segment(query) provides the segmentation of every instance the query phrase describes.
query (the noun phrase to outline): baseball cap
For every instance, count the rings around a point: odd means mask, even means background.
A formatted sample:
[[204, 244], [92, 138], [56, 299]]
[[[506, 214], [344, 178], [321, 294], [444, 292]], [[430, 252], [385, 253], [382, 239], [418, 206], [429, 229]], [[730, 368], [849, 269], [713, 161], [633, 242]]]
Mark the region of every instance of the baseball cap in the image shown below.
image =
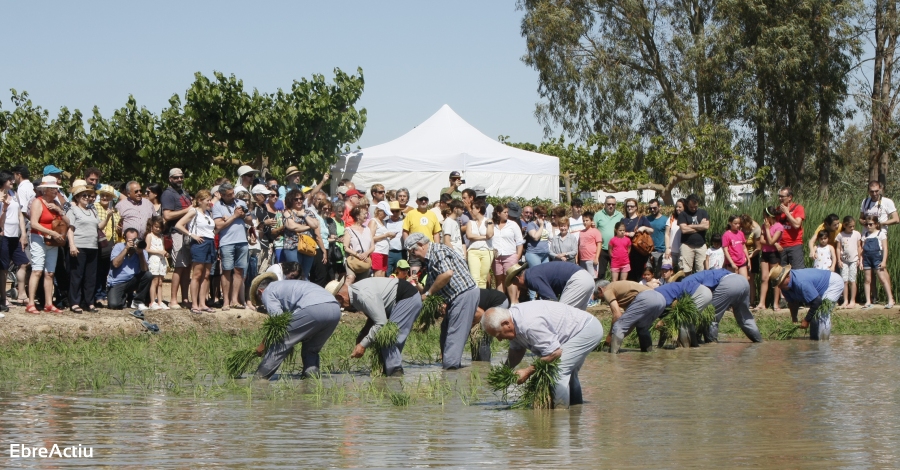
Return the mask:
[[376, 206], [376, 208], [383, 210], [386, 214], [387, 216], [391, 216], [392, 212], [390, 206], [387, 201], [380, 201]]
[[452, 171], [450, 174], [449, 178], [451, 179], [456, 178], [461, 178], [461, 175], [459, 171]]
[[662, 270], [672, 270], [673, 268], [672, 264], [668, 263], [664, 263], [661, 267]]
[[348, 192], [349, 188], [346, 186], [340, 186], [337, 188], [337, 192], [341, 194], [345, 194]]
[[345, 192], [345, 196], [347, 197], [358, 196], [362, 196], [362, 193], [355, 189], [351, 189], [351, 190]]
[[397, 262], [396, 267], [398, 269], [410, 269], [410, 266], [407, 260], [402, 259]]
[[178, 168], [174, 168], [169, 171], [169, 176], [170, 178], [174, 176], [182, 176], [184, 175], [182, 170]]
[[268, 195], [273, 193], [272, 191], [268, 189], [265, 185], [260, 184], [256, 184], [251, 190], [251, 194], [259, 194]]
[[248, 165], [242, 165], [238, 170], [238, 176], [244, 176], [245, 174], [252, 173], [259, 173], [257, 172], [259, 171], [254, 169]]
[[418, 200], [423, 198], [425, 199], [429, 199], [427, 191], [418, 191], [417, 194], [416, 199]]
[[521, 208], [517, 202], [513, 201], [509, 201], [506, 205], [509, 217], [521, 217]]
[[43, 171], [43, 175], [47, 175], [60, 174], [64, 171], [60, 169], [54, 165], [51, 164], [44, 167]]
[[478, 198], [485, 197], [488, 195], [487, 194], [484, 187], [479, 185], [471, 188], [475, 193], [475, 197]]

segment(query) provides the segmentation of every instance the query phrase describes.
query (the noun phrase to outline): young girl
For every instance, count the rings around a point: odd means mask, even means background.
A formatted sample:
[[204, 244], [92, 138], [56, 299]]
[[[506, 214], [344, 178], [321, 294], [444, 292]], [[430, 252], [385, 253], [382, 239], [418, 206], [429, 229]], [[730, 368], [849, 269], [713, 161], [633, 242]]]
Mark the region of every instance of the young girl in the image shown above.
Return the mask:
[[814, 268], [832, 271], [834, 270], [837, 260], [836, 252], [833, 246], [829, 244], [829, 234], [825, 229], [817, 233], [818, 246], [816, 248], [816, 256], [814, 266]]
[[[780, 264], [780, 254], [781, 248], [779, 243], [784, 229], [783, 225], [778, 222], [776, 218], [778, 212], [776, 207], [772, 206], [766, 208], [764, 215], [764, 224], [761, 233], [761, 257], [760, 261], [761, 273], [761, 283], [759, 300], [758, 305], [753, 309], [760, 310], [765, 308], [767, 293], [769, 286], [768, 282], [770, 269], [775, 266]], [[775, 301], [775, 305], [778, 305], [780, 292], [776, 287]]]
[[661, 283], [656, 279], [654, 277], [653, 269], [647, 268], [643, 272], [640, 284], [653, 288], [658, 287]]
[[147, 245], [146, 252], [150, 255], [148, 261], [148, 268], [153, 278], [151, 285], [150, 294], [151, 304], [149, 309], [156, 310], [169, 310], [168, 306], [162, 302], [163, 280], [167, 270], [166, 252], [164, 246], [162, 231], [164, 226], [164, 219], [160, 216], [154, 216], [148, 220], [146, 231], [147, 235], [145, 241]]
[[844, 302], [842, 308], [847, 309], [852, 308], [856, 308], [858, 261], [859, 255], [862, 251], [861, 244], [861, 234], [855, 230], [855, 219], [851, 216], [847, 216], [843, 218], [842, 231], [837, 235], [836, 240], [839, 247], [838, 266], [845, 284], [844, 293]]
[[722, 235], [718, 234], [714, 234], [711, 238], [711, 243], [712, 247], [707, 251], [706, 270], [723, 268], [725, 263], [724, 253], [722, 247], [723, 244]]
[[627, 276], [630, 271], [630, 261], [629, 256], [631, 249], [631, 240], [625, 234], [625, 224], [620, 221], [614, 227], [615, 236], [609, 241], [609, 250], [611, 258], [612, 281], [622, 280], [626, 280]]
[[726, 268], [731, 271], [742, 275], [749, 280], [748, 265], [749, 255], [746, 245], [746, 237], [741, 229], [741, 217], [736, 215], [730, 215], [728, 221], [728, 229], [722, 236], [721, 243], [725, 248], [723, 252]]
[[865, 231], [862, 236], [862, 247], [863, 265], [865, 273], [865, 283], [866, 303], [863, 308], [868, 309], [873, 307], [871, 300], [871, 291], [872, 271], [875, 270], [888, 296], [888, 302], [884, 309], [891, 309], [894, 305], [894, 301], [889, 278], [885, 268], [888, 254], [886, 234], [881, 229], [881, 225], [877, 216], [865, 216]]

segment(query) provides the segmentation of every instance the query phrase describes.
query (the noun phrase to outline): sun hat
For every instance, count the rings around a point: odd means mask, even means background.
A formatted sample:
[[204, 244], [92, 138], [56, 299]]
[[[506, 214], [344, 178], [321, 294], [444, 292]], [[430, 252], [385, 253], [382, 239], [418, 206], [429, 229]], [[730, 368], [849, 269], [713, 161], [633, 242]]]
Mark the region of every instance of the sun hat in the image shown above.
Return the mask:
[[266, 187], [267, 186], [260, 184], [256, 184], [251, 190], [251, 194], [261, 194], [266, 195], [273, 194], [273, 192]]
[[527, 262], [520, 264], [514, 265], [507, 273], [506, 277], [504, 281], [504, 287], [508, 287], [514, 278], [527, 268]]
[[43, 175], [63, 174], [63, 170], [51, 164], [44, 167], [43, 171]]
[[285, 176], [286, 177], [288, 177], [301, 173], [299, 169], [295, 166], [289, 166], [286, 171]]
[[265, 280], [276, 281], [278, 280], [277, 274], [273, 272], [266, 272], [254, 278], [251, 284], [250, 289], [250, 295], [252, 303], [257, 306], [261, 305], [257, 292], [258, 292], [258, 287], [261, 282]]
[[484, 187], [480, 185], [478, 185], [471, 188], [475, 193], [475, 198], [477, 198], [486, 197], [487, 195], [486, 191]]
[[326, 291], [333, 295], [337, 294], [343, 286], [345, 282], [346, 277], [342, 277], [337, 280], [333, 280], [326, 284], [324, 288]]
[[391, 216], [392, 212], [390, 206], [387, 201], [382, 201], [377, 204], [376, 203], [376, 208], [383, 210], [386, 214], [387, 216]]
[[48, 176], [43, 176], [41, 180], [41, 184], [36, 188], [40, 189], [44, 189], [48, 188], [61, 189], [61, 186], [57, 184], [57, 180], [54, 176], [46, 175]]
[[517, 218], [521, 216], [521, 208], [517, 202], [513, 201], [509, 201], [506, 205], [509, 217], [515, 217]]
[[395, 200], [390, 202], [389, 207], [392, 210], [400, 210], [400, 205], [398, 201]]
[[88, 186], [86, 181], [80, 179], [75, 181], [74, 180], [72, 187], [69, 191], [73, 197], [81, 193], [86, 191], [95, 192], [95, 188]]
[[244, 176], [245, 174], [254, 173], [258, 173], [258, 170], [253, 169], [253, 168], [248, 165], [243, 165], [239, 167], [238, 172], [238, 176]]
[[770, 280], [769, 278], [770, 285], [774, 287], [779, 285], [790, 272], [792, 267], [788, 266], [783, 266], [777, 265], [770, 269]]
[[417, 192], [416, 200], [423, 199], [421, 198], [428, 199], [429, 199], [427, 191], [421, 191]]
[[346, 186], [342, 185], [337, 188], [337, 192], [341, 194], [344, 194], [348, 192], [349, 190], [350, 189]]
[[98, 190], [97, 191], [98, 194], [104, 194], [108, 195], [112, 197], [116, 197], [116, 193], [115, 189], [111, 186], [107, 184], [102, 184]]

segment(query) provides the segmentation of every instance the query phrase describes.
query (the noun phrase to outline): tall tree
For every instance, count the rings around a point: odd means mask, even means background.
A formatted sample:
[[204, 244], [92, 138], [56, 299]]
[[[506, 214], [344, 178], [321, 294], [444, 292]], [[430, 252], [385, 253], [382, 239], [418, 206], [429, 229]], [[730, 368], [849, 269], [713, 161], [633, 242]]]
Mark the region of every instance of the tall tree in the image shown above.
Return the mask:
[[898, 125], [897, 106], [900, 95], [900, 86], [892, 79], [899, 65], [897, 43], [900, 32], [900, 18], [896, 0], [873, 0], [871, 4], [874, 54], [872, 79], [869, 102], [861, 102], [862, 108], [869, 110], [870, 128], [870, 143], [868, 151], [869, 161], [869, 179], [886, 183], [890, 162], [897, 152], [897, 141], [900, 137], [900, 125]]

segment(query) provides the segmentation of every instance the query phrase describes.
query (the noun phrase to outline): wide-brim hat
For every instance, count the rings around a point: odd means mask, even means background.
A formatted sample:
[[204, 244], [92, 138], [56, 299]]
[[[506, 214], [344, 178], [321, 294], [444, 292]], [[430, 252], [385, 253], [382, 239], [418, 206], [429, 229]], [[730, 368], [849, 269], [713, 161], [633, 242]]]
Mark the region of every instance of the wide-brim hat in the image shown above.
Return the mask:
[[278, 280], [277, 274], [273, 272], [267, 272], [262, 274], [255, 277], [251, 283], [250, 290], [250, 295], [252, 303], [257, 306], [261, 305], [257, 292], [258, 292], [258, 287], [261, 282], [267, 279], [274, 281]]
[[48, 189], [46, 188], [62, 189], [62, 187], [57, 184], [57, 179], [50, 175], [42, 177], [40, 185], [35, 188], [40, 189]]
[[504, 281], [504, 287], [508, 287], [514, 278], [527, 268], [527, 262], [522, 264], [518, 264], [512, 267], [507, 273], [506, 277]]
[[329, 294], [334, 295], [338, 293], [343, 286], [346, 278], [343, 277], [337, 280], [333, 280], [326, 284], [324, 288]]
[[289, 166], [286, 171], [285, 176], [286, 177], [288, 177], [301, 173], [299, 169], [295, 166]]
[[78, 196], [80, 193], [87, 192], [94, 194], [96, 193], [95, 189], [86, 185], [78, 185], [71, 187], [70, 192], [73, 197]]
[[106, 194], [112, 197], [116, 197], [116, 190], [111, 186], [107, 184], [103, 184], [96, 192], [99, 194]]
[[790, 272], [792, 267], [788, 266], [783, 266], [777, 265], [770, 269], [770, 275], [769, 280], [770, 286], [774, 287], [779, 285]]
[[683, 278], [685, 277], [685, 272], [680, 270], [681, 271], [675, 272], [677, 273], [672, 274], [667, 282], [677, 282]]
[[259, 171], [255, 169], [248, 165], [239, 166], [238, 173], [239, 176], [243, 176], [247, 174], [255, 173], [259, 173]]

